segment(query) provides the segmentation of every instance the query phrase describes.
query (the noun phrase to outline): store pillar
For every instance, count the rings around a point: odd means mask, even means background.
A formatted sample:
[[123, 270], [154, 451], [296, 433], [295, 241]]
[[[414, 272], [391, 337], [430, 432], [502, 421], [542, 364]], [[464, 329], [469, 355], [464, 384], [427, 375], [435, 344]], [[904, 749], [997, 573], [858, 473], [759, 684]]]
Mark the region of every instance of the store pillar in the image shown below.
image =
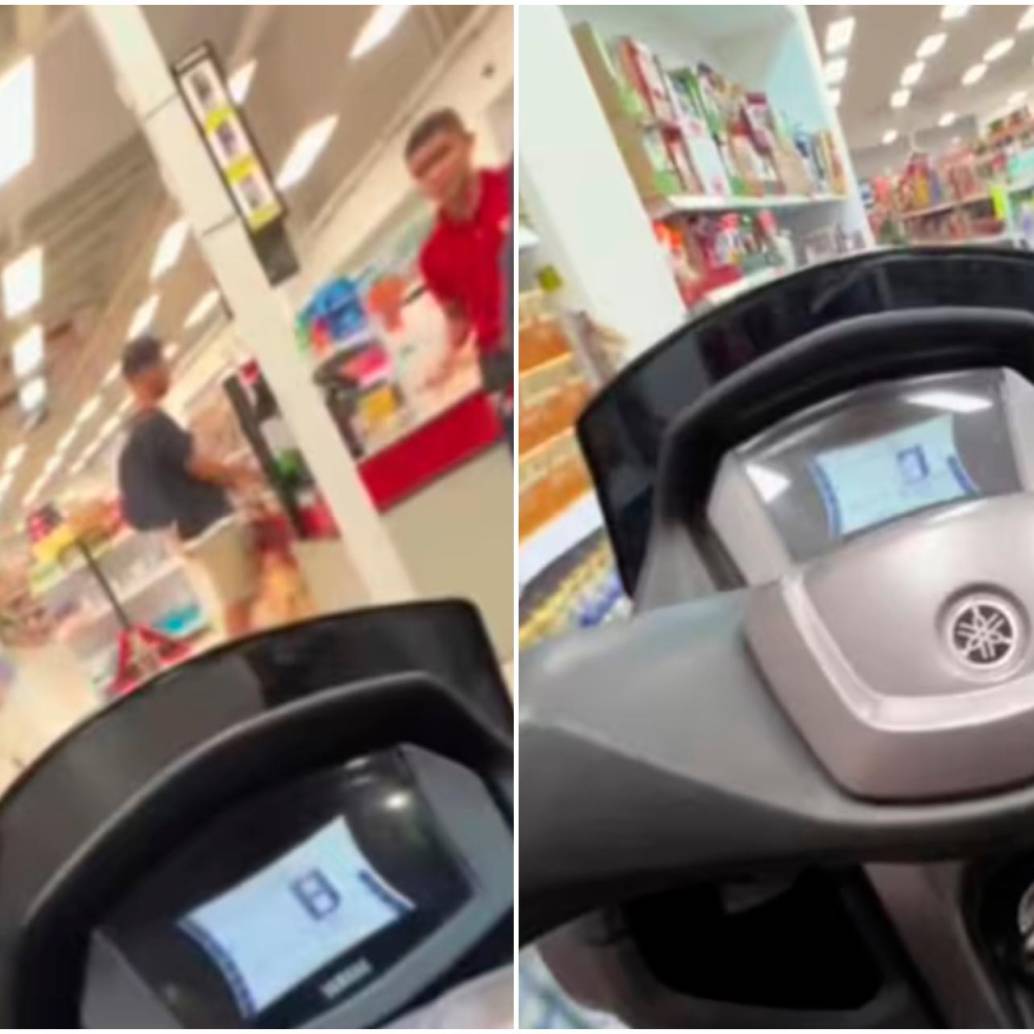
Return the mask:
[[415, 590], [317, 388], [298, 357], [291, 314], [283, 297], [270, 287], [244, 227], [198, 133], [141, 9], [137, 6], [90, 6], [87, 13], [111, 64], [121, 96], [137, 116], [151, 146], [167, 186], [190, 224], [211, 270], [234, 315], [237, 333], [254, 353], [273, 388], [282, 411], [340, 529], [343, 546], [370, 602], [380, 603], [411, 598]]
[[545, 249], [564, 281], [567, 307], [585, 311], [626, 338], [628, 359], [650, 347], [685, 320], [686, 311], [641, 200], [631, 182], [559, 6], [532, 6], [517, 10], [519, 39], [534, 40], [534, 45], [518, 48], [520, 196]]

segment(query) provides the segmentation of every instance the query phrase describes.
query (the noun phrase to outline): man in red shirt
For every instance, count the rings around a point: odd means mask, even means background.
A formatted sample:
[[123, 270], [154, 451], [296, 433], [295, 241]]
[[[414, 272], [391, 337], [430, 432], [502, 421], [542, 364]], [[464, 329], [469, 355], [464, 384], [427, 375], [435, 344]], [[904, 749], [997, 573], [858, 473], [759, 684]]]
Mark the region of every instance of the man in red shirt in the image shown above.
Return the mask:
[[411, 175], [438, 210], [437, 223], [420, 251], [420, 268], [425, 284], [442, 308], [448, 323], [451, 350], [439, 377], [448, 377], [460, 352], [473, 340], [478, 350], [485, 389], [498, 400], [512, 445], [512, 329], [511, 280], [505, 272], [512, 269], [512, 165], [499, 170], [478, 170], [473, 163], [474, 138], [453, 109], [442, 109], [427, 116], [412, 130], [404, 152]]

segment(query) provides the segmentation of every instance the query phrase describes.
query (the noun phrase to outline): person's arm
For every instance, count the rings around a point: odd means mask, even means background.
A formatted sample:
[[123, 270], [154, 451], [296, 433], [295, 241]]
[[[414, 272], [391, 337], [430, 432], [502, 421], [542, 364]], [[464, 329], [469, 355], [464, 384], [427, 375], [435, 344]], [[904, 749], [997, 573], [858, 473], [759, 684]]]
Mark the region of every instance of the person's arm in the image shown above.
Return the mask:
[[427, 380], [430, 387], [447, 380], [452, 374], [461, 356], [472, 338], [473, 325], [464, 305], [455, 296], [446, 277], [437, 267], [432, 256], [426, 251], [420, 256], [420, 267], [424, 284], [440, 307], [446, 322], [446, 333], [448, 345], [443, 361]]

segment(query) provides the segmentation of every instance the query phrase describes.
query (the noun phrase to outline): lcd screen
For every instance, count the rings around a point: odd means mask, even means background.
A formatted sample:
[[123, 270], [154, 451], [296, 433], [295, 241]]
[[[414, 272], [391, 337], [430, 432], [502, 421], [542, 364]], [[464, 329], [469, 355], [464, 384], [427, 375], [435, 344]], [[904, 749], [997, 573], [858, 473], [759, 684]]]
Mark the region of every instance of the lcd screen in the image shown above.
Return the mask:
[[334, 958], [414, 911], [414, 903], [386, 882], [366, 858], [343, 818], [337, 818], [275, 861], [223, 893], [189, 912], [178, 924], [221, 972], [243, 1018], [253, 1017]]
[[819, 453], [811, 462], [810, 467], [825, 507], [830, 535], [837, 538], [924, 508], [977, 494], [977, 489], [959, 457], [953, 433], [953, 415], [946, 414], [864, 442]]

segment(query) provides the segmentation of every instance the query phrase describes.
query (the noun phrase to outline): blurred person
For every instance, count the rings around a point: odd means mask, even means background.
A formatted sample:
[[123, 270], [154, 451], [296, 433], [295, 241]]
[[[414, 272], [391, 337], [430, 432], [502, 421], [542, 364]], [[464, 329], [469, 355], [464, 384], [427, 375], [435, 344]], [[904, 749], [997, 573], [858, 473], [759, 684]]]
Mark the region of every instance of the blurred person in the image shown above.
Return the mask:
[[485, 390], [493, 397], [500, 411], [512, 450], [512, 396], [513, 378], [511, 285], [505, 281], [508, 269], [512, 278], [512, 215], [512, 163], [500, 169], [477, 169], [473, 160], [474, 137], [454, 110], [446, 108], [430, 113], [413, 128], [405, 146], [405, 157], [411, 176], [438, 210], [437, 222], [420, 251], [419, 264], [425, 284], [443, 310], [448, 326], [449, 352], [434, 381], [446, 380], [471, 341], [477, 349]]
[[247, 466], [225, 464], [199, 451], [191, 434], [179, 426], [160, 406], [172, 383], [161, 340], [145, 335], [125, 345], [121, 369], [135, 401], [117, 467], [124, 519], [138, 531], [171, 530], [180, 542], [204, 597], [216, 597], [226, 634], [236, 639], [250, 630], [252, 608], [259, 591], [259, 570], [250, 535], [231, 504], [229, 490], [243, 490], [258, 482], [258, 475]]

